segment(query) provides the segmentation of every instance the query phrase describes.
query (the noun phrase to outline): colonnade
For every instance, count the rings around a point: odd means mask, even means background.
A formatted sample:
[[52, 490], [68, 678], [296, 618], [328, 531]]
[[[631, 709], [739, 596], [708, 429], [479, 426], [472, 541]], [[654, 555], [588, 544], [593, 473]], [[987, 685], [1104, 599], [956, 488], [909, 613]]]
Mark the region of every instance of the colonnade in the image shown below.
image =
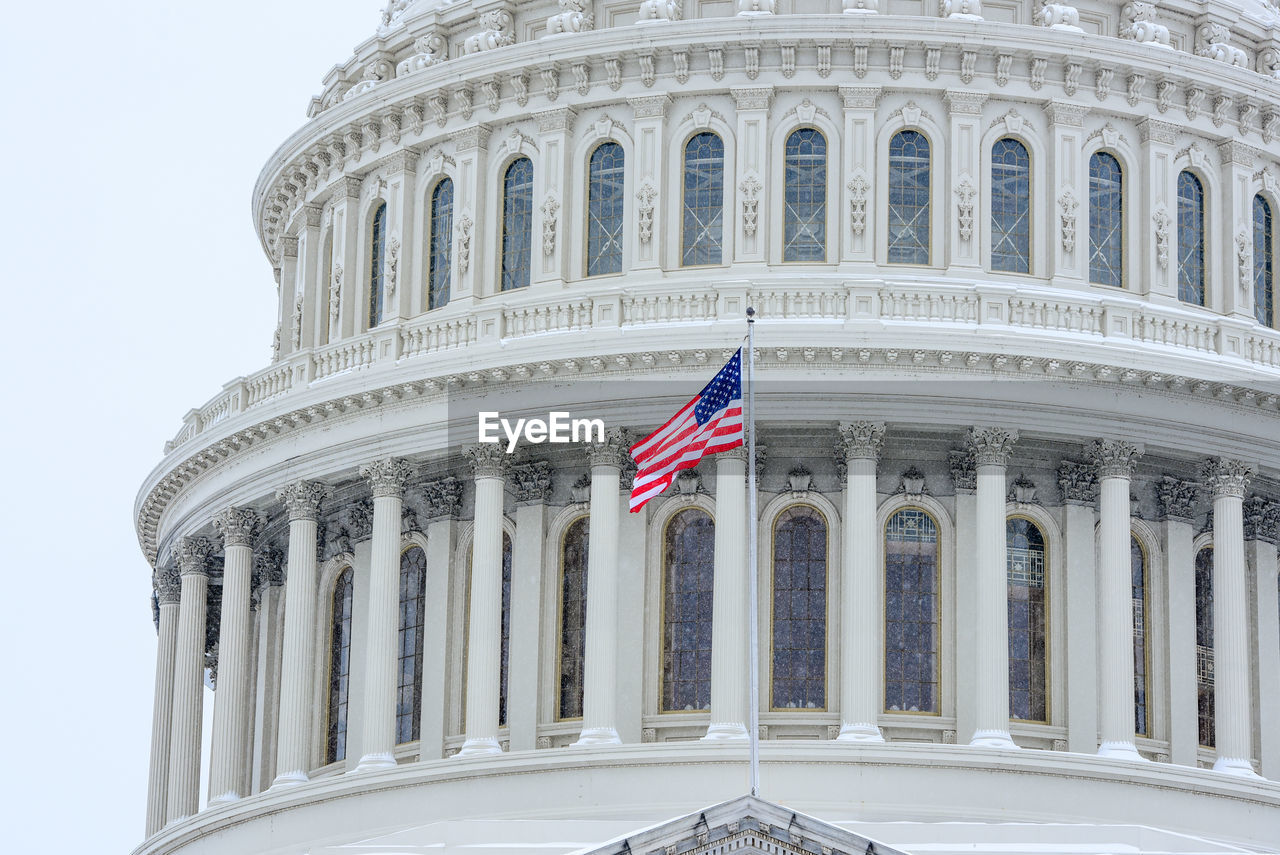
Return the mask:
[[[201, 703], [210, 538], [186, 537], [177, 547], [177, 568], [158, 570], [159, 636], [147, 824], [147, 835], [196, 812], [199, 803]], [[959, 580], [972, 592], [972, 679], [961, 687], [972, 713], [969, 744], [996, 749], [1017, 749], [1010, 734], [1008, 688], [1006, 508], [1007, 468], [1019, 435], [1014, 430], [984, 425], [969, 429], [966, 440], [972, 483], [958, 484], [957, 525], [973, 527], [960, 548], [972, 548], [971, 578]], [[883, 668], [876, 480], [885, 425], [858, 421], [840, 426], [840, 447], [846, 474], [840, 615], [840, 741], [881, 742]], [[1097, 679], [1097, 742], [1087, 747], [1103, 757], [1142, 761], [1135, 745], [1130, 483], [1143, 448], [1125, 441], [1101, 438], [1085, 447], [1091, 478], [1096, 478], [1099, 506], [1096, 663]], [[1250, 777], [1253, 730], [1248, 619], [1251, 602], [1246, 567], [1245, 500], [1252, 472], [1239, 461], [1217, 458], [1204, 462], [1200, 478], [1213, 500], [1216, 745], [1218, 771]], [[331, 489], [321, 482], [301, 480], [276, 494], [287, 514], [289, 536], [273, 789], [305, 783], [312, 764], [318, 517]], [[395, 766], [399, 555], [403, 497], [415, 470], [405, 459], [389, 457], [360, 469], [374, 496], [361, 725], [361, 755], [355, 773]], [[627, 442], [619, 430], [588, 448], [591, 484], [583, 719], [577, 745], [618, 744], [617, 644], [619, 541]], [[474, 533], [469, 600], [464, 757], [499, 754], [503, 502], [508, 460], [496, 444], [466, 449], [474, 481]], [[253, 510], [231, 507], [213, 519], [225, 554], [210, 776], [211, 800], [228, 803], [248, 794], [252, 542], [263, 522]], [[717, 456], [710, 715], [705, 740], [745, 741], [747, 716], [746, 453], [739, 450]], [[1171, 624], [1187, 615], [1169, 614]]]

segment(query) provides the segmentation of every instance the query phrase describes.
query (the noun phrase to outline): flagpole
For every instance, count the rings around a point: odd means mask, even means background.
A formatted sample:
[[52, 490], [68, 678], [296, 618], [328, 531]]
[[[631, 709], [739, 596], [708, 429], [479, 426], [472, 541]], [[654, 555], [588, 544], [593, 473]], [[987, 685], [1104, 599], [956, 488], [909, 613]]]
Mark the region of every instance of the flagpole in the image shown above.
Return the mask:
[[755, 310], [749, 306], [746, 311], [748, 327], [746, 363], [747, 403], [746, 423], [748, 428], [747, 483], [748, 504], [747, 549], [749, 670], [748, 726], [750, 795], [759, 797], [759, 689], [758, 588], [758, 525], [756, 467], [756, 434], [754, 416], [754, 334]]

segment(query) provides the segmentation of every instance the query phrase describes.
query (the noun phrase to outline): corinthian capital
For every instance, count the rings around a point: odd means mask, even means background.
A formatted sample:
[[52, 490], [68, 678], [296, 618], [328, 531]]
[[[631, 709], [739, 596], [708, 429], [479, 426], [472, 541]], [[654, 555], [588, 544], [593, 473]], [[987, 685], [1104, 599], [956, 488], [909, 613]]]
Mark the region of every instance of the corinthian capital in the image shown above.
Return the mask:
[[331, 488], [323, 482], [300, 480], [277, 491], [277, 499], [285, 505], [290, 521], [299, 520], [317, 521], [320, 504], [331, 495]]
[[254, 587], [271, 586], [279, 586], [284, 584], [284, 555], [283, 551], [273, 546], [263, 546], [255, 555], [254, 576]]
[[1099, 488], [1098, 481], [1098, 471], [1089, 465], [1067, 460], [1062, 460], [1057, 470], [1059, 487], [1064, 504], [1091, 505], [1097, 500]]
[[1173, 519], [1190, 520], [1195, 514], [1195, 507], [1200, 487], [1194, 482], [1181, 480], [1171, 475], [1163, 475], [1157, 486], [1158, 511], [1162, 519]]
[[1280, 536], [1280, 503], [1271, 502], [1259, 496], [1255, 496], [1245, 500], [1243, 507], [1243, 517], [1245, 540], [1257, 540], [1275, 544]]
[[500, 478], [504, 477], [508, 461], [508, 457], [503, 451], [500, 443], [482, 443], [464, 448], [463, 453], [470, 463], [475, 478]]
[[1007, 465], [1018, 437], [1018, 431], [999, 427], [975, 427], [968, 429], [967, 442], [973, 452], [976, 465]]
[[261, 519], [257, 513], [250, 509], [231, 507], [218, 514], [213, 521], [213, 525], [223, 539], [224, 547], [237, 546], [251, 546], [252, 538], [261, 525]]
[[885, 424], [866, 421], [856, 422], [844, 422], [839, 425], [839, 445], [845, 460], [862, 459], [878, 459], [886, 430]]
[[462, 483], [451, 476], [422, 484], [421, 490], [425, 505], [424, 514], [427, 518], [456, 517], [460, 513], [462, 501]]
[[180, 576], [175, 566], [157, 568], [153, 576], [153, 584], [156, 590], [158, 602], [162, 605], [169, 604], [177, 604], [180, 599]]
[[404, 458], [387, 458], [362, 466], [359, 471], [360, 476], [370, 482], [374, 498], [385, 497], [401, 498], [414, 472], [412, 465]]
[[552, 485], [550, 464], [545, 461], [523, 463], [513, 467], [512, 472], [513, 491], [518, 502], [545, 502], [550, 496]]
[[592, 467], [603, 465], [621, 467], [628, 456], [630, 444], [625, 431], [620, 428], [613, 428], [606, 431], [603, 442], [593, 442], [587, 443], [587, 455], [589, 463]]
[[1092, 442], [1085, 450], [1086, 458], [1098, 468], [1098, 478], [1117, 477], [1131, 479], [1137, 459], [1143, 454], [1143, 447], [1122, 440], [1100, 439]]
[[1243, 498], [1247, 490], [1253, 474], [1251, 467], [1241, 461], [1222, 457], [1206, 459], [1201, 468], [1201, 476], [1214, 498], [1223, 497], [1234, 497]]
[[183, 537], [178, 548], [178, 558], [179, 568], [182, 575], [207, 573], [206, 563], [213, 550], [213, 544], [205, 537]]

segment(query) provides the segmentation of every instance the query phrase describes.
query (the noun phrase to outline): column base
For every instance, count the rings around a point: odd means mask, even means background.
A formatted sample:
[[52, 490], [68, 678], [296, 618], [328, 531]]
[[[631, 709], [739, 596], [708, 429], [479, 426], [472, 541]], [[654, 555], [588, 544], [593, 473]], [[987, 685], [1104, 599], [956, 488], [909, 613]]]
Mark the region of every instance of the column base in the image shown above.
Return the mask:
[[1100, 746], [1097, 753], [1099, 757], [1140, 762], [1149, 762], [1137, 750], [1133, 742], [1113, 741], [1111, 742], [1103, 742]]
[[307, 774], [300, 770], [295, 770], [289, 772], [278, 774], [273, 781], [269, 789], [275, 789], [281, 787], [287, 787], [301, 785], [309, 782], [309, 778]]
[[878, 726], [870, 723], [842, 723], [840, 732], [836, 741], [874, 743], [881, 743], [886, 742]]
[[1004, 749], [1019, 749], [1008, 732], [1001, 730], [976, 730], [969, 744], [973, 747]]
[[614, 727], [584, 728], [578, 740], [571, 745], [575, 746], [614, 745], [622, 743]]
[[363, 772], [376, 771], [395, 767], [397, 763], [393, 754], [389, 752], [377, 752], [363, 755], [353, 772]]
[[241, 795], [234, 791], [228, 791], [209, 800], [209, 806], [225, 804], [237, 801], [241, 799]]
[[749, 735], [745, 726], [741, 723], [710, 723], [707, 732], [701, 741], [746, 741]]
[[1213, 770], [1222, 773], [1242, 777], [1259, 779], [1261, 778], [1253, 769], [1252, 765], [1247, 759], [1219, 757], [1214, 763]]
[[502, 750], [496, 737], [477, 737], [468, 738], [455, 756], [460, 758], [501, 754]]

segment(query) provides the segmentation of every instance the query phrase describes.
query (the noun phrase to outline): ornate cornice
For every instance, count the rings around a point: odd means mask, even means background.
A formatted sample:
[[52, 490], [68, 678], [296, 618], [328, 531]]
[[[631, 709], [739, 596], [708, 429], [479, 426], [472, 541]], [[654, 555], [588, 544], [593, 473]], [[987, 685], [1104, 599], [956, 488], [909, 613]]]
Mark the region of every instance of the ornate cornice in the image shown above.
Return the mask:
[[1254, 473], [1252, 467], [1239, 460], [1221, 457], [1207, 459], [1201, 466], [1200, 475], [1210, 493], [1215, 499], [1221, 497], [1244, 497]]
[[1097, 501], [1099, 491], [1097, 466], [1068, 460], [1062, 460], [1057, 470], [1059, 487], [1064, 504], [1081, 505], [1092, 505]]
[[1044, 105], [1044, 111], [1052, 126], [1073, 127], [1083, 127], [1084, 117], [1091, 111], [1089, 106], [1067, 101], [1051, 100]]
[[1085, 457], [1097, 467], [1099, 479], [1114, 477], [1128, 479], [1132, 477], [1137, 460], [1143, 453], [1142, 446], [1122, 440], [1098, 439], [1089, 444], [1085, 450]]
[[974, 427], [970, 428], [965, 441], [973, 451], [976, 466], [991, 465], [1006, 466], [1012, 454], [1014, 445], [1018, 438], [1018, 431], [1006, 428], [990, 426], [986, 427]]
[[613, 466], [621, 468], [624, 462], [629, 456], [630, 441], [625, 431], [620, 428], [612, 428], [605, 432], [604, 442], [592, 442], [586, 444], [586, 452], [588, 460], [590, 466]]
[[965, 90], [948, 89], [942, 94], [951, 115], [981, 115], [983, 106], [989, 98], [988, 93]]
[[414, 475], [414, 467], [405, 458], [387, 458], [366, 464], [359, 469], [359, 476], [368, 481], [374, 497], [385, 497], [402, 498], [405, 490]]
[[179, 544], [177, 554], [180, 575], [190, 575], [194, 574], [207, 575], [207, 562], [213, 551], [213, 545], [206, 537], [183, 537]]
[[846, 461], [856, 459], [878, 459], [882, 448], [886, 427], [884, 423], [859, 421], [842, 423], [838, 427], [839, 434], [838, 449]]
[[878, 103], [882, 90], [879, 86], [860, 86], [840, 85], [839, 90], [844, 108], [848, 110], [874, 110]]
[[466, 152], [474, 150], [486, 150], [491, 132], [489, 126], [482, 124], [476, 124], [455, 131], [449, 134], [449, 138], [455, 145], [458, 152]]
[[331, 495], [332, 490], [328, 485], [318, 481], [300, 480], [277, 491], [277, 500], [284, 504], [290, 521], [299, 520], [317, 521], [321, 503]]
[[756, 86], [754, 87], [730, 87], [730, 93], [735, 101], [735, 106], [738, 111], [761, 110], [767, 110], [774, 95], [774, 86]]
[[1161, 519], [1174, 519], [1188, 521], [1195, 517], [1195, 510], [1201, 486], [1194, 482], [1179, 479], [1170, 475], [1164, 475], [1156, 485], [1158, 514]]
[[513, 492], [517, 502], [545, 502], [550, 498], [552, 487], [552, 468], [547, 461], [535, 461], [518, 464], [511, 468], [510, 479]]
[[424, 513], [425, 518], [456, 518], [461, 511], [463, 488], [462, 482], [451, 476], [423, 483], [420, 488], [425, 504]]
[[213, 520], [213, 525], [223, 539], [224, 547], [237, 546], [252, 546], [252, 539], [262, 525], [262, 518], [252, 509], [231, 507], [218, 514]]
[[627, 98], [627, 100], [633, 109], [635, 119], [652, 118], [663, 118], [672, 100], [666, 92], [653, 95]]

